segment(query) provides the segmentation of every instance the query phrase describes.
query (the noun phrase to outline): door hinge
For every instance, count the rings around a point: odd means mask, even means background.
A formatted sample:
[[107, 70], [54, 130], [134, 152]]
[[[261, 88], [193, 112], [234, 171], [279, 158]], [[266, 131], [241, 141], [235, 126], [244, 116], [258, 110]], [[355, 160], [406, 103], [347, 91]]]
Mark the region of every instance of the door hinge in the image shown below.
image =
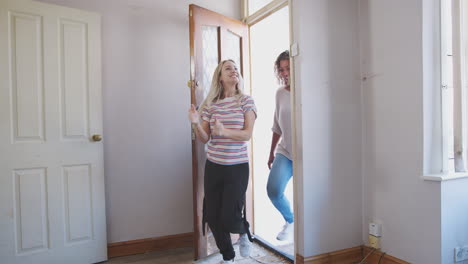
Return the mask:
[[291, 56], [294, 57], [299, 55], [299, 46], [297, 42], [295, 42], [290, 46]]
[[189, 16], [192, 17], [192, 10], [189, 11]]
[[191, 139], [194, 140], [196, 139], [195, 128], [195, 124], [192, 124], [191, 127]]

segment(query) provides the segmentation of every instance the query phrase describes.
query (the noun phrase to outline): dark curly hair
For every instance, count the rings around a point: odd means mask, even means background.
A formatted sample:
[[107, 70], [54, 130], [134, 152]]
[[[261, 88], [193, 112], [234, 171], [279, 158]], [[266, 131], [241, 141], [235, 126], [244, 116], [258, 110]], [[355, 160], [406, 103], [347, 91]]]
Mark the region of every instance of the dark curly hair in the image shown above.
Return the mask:
[[285, 50], [278, 56], [274, 64], [274, 70], [276, 77], [281, 85], [282, 81], [282, 80], [280, 76], [279, 70], [280, 66], [280, 62], [283, 60], [289, 60], [290, 58], [289, 50]]

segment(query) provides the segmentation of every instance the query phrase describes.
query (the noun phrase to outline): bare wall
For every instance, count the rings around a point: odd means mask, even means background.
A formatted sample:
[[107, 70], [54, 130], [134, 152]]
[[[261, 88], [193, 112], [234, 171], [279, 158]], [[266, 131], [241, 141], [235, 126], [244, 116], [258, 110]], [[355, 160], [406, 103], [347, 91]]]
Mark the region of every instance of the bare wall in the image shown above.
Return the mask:
[[294, 70], [297, 125], [298, 163], [300, 167], [295, 173], [295, 178], [299, 183], [299, 217], [296, 222], [300, 232], [299, 238], [298, 253], [306, 257], [357, 246], [362, 244], [361, 226], [362, 212], [361, 151], [361, 89], [360, 85], [358, 0], [292, 0], [293, 30], [293, 41], [299, 45], [299, 54], [294, 60]]
[[[412, 263], [436, 264], [441, 262], [440, 248], [441, 244], [441, 189], [439, 183], [425, 181], [421, 179], [423, 172], [423, 151], [424, 147], [423, 132], [423, 1], [419, 0], [360, 0], [362, 70], [365, 75], [369, 76], [363, 84], [363, 117], [364, 121], [363, 132], [363, 158], [365, 162], [363, 168], [363, 240], [367, 241], [367, 224], [371, 221], [382, 222], [383, 234], [381, 241], [382, 251]], [[425, 34], [425, 39], [430, 39], [434, 36]], [[425, 80], [430, 82], [431, 76], [426, 76]], [[432, 12], [430, 7], [427, 12]]]
[[42, 1], [100, 13], [102, 17], [102, 43], [105, 169], [108, 236], [109, 243], [114, 242], [184, 233], [193, 231], [190, 126], [187, 120], [187, 111], [190, 101], [190, 94], [186, 84], [189, 77], [189, 40], [188, 7], [191, 2], [235, 18], [240, 18], [240, 0], [219, 1], [215, 0], [181, 0], [175, 1], [153, 0], [42, 0]]

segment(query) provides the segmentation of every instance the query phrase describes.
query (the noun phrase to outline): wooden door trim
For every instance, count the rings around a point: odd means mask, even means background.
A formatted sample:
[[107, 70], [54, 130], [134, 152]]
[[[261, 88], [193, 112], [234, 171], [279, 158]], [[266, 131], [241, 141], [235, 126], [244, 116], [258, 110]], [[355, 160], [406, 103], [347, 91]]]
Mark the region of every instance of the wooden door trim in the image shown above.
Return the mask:
[[[248, 15], [243, 18], [243, 21], [250, 26], [251, 26], [259, 22], [265, 18], [271, 15], [284, 7], [288, 6], [288, 0], [273, 0], [273, 1], [263, 7], [251, 15]], [[246, 14], [248, 14], [248, 5], [246, 6], [247, 10], [243, 11]]]
[[328, 264], [351, 263], [356, 263], [362, 261], [367, 255], [366, 263], [377, 264], [382, 260], [382, 263], [395, 264], [411, 264], [408, 262], [400, 259], [369, 247], [365, 245], [339, 250], [308, 257], [305, 257], [300, 254], [296, 254], [296, 264]]
[[159, 237], [150, 238], [127, 241], [111, 243], [108, 244], [108, 257], [110, 258], [126, 256], [130, 255], [141, 254], [151, 252], [162, 251], [170, 249], [182, 248], [191, 247], [193, 244], [193, 233], [181, 233], [183, 234], [178, 234]]
[[[193, 223], [194, 231], [193, 235], [194, 249], [194, 259], [199, 259], [200, 257], [198, 249], [202, 246], [200, 242], [200, 234], [197, 230], [201, 220], [201, 216], [198, 214], [197, 205], [198, 200], [196, 183], [198, 182], [198, 170], [197, 147], [196, 137], [194, 133], [195, 128], [192, 124], [192, 139], [191, 143], [192, 147], [192, 175], [193, 209]], [[191, 100], [191, 104], [195, 104], [196, 100], [195, 93], [196, 86], [195, 73], [195, 21], [193, 13], [194, 8], [191, 4], [189, 7], [189, 12], [190, 44], [190, 78]], [[206, 250], [206, 244], [205, 246], [205, 252]]]

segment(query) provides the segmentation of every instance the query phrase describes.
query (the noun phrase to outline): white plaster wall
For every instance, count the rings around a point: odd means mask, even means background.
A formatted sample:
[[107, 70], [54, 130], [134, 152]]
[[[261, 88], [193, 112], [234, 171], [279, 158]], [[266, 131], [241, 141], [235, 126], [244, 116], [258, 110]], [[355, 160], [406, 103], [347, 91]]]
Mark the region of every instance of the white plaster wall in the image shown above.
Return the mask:
[[[424, 84], [424, 112], [425, 168], [425, 173], [436, 173], [441, 171], [441, 147], [442, 145], [440, 109], [440, 46], [441, 30], [439, 22], [440, 14], [440, 6], [438, 0], [426, 0], [423, 2], [424, 18], [423, 31], [425, 36], [423, 45], [424, 49], [424, 73], [426, 86]], [[440, 251], [442, 264], [449, 264], [454, 263], [454, 248], [468, 246], [468, 178], [455, 180], [445, 181], [440, 183], [441, 231]], [[458, 263], [468, 263], [467, 261]]]
[[41, 1], [97, 12], [102, 15], [102, 43], [105, 165], [108, 242], [114, 242], [184, 233], [193, 231], [191, 152], [190, 127], [187, 117], [187, 110], [190, 103], [190, 94], [186, 84], [189, 79], [189, 38], [188, 7], [191, 2], [235, 18], [240, 18], [240, 0], [218, 0], [180, 0], [176, 1], [156, 0], [44, 0]]
[[361, 151], [361, 93], [360, 88], [358, 0], [292, 0], [293, 41], [298, 43], [299, 55], [294, 59], [297, 121], [297, 152], [298, 162], [295, 177], [299, 183], [298, 193], [303, 200], [299, 205], [298, 231], [305, 234], [299, 237], [298, 253], [306, 257], [337, 250], [362, 245], [362, 230], [361, 226], [362, 212]]
[[[468, 187], [468, 179], [463, 179], [447, 181], [442, 183], [442, 199], [441, 203], [442, 207], [442, 240], [441, 245], [442, 263], [445, 264], [454, 263], [454, 249], [457, 247], [461, 247], [468, 246], [468, 197], [467, 193]], [[468, 261], [466, 261], [462, 263], [468, 263]]]
[[[371, 221], [381, 222], [383, 227], [382, 251], [412, 263], [436, 264], [441, 262], [441, 220], [440, 183], [424, 181], [420, 178], [423, 174], [423, 149], [431, 151], [431, 138], [424, 143], [423, 137], [424, 125], [430, 128], [433, 124], [426, 119], [423, 125], [423, 85], [430, 83], [431, 75], [424, 76], [423, 72], [434, 60], [430, 55], [431, 44], [423, 50], [423, 35], [425, 40], [434, 38], [427, 30], [423, 32], [423, 0], [360, 0], [362, 70], [364, 74], [373, 76], [363, 83], [364, 128], [363, 157], [365, 161], [363, 168], [363, 240], [367, 241], [367, 224]], [[424, 12], [431, 13], [434, 7], [431, 3]], [[429, 95], [424, 101], [430, 102], [434, 99]], [[431, 158], [426, 155], [426, 161], [430, 162]], [[426, 170], [432, 170], [429, 164]]]

